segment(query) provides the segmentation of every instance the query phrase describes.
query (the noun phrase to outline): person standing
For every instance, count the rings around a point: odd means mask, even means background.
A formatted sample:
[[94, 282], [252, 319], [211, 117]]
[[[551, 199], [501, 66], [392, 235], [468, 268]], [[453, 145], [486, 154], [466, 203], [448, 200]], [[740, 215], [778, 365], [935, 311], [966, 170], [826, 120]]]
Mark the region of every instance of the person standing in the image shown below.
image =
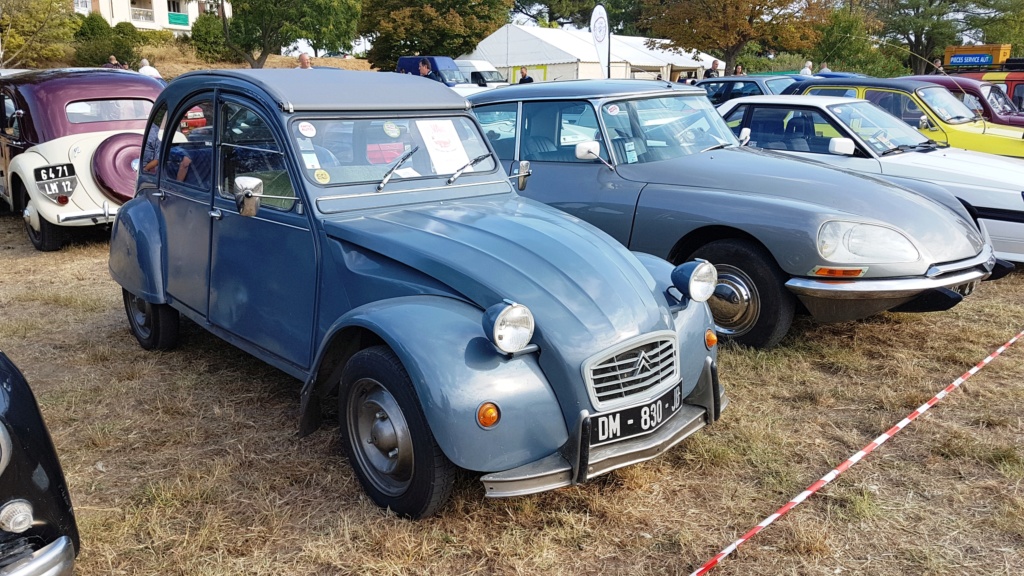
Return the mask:
[[298, 56], [298, 65], [296, 69], [312, 69], [311, 60], [308, 54], [303, 53]]
[[703, 78], [716, 78], [720, 76], [720, 73], [718, 69], [718, 60], [716, 59], [712, 61], [711, 68], [705, 71]]
[[936, 58], [932, 62], [933, 68], [932, 74], [936, 74], [938, 75], [945, 74], [944, 70], [943, 65], [942, 59]]
[[441, 79], [436, 72], [431, 69], [430, 61], [425, 58], [421, 58], [419, 62], [419, 72], [420, 76], [428, 78], [442, 83]]
[[144, 75], [154, 78], [158, 79], [162, 79], [162, 77], [158, 70], [154, 67], [150, 65], [149, 60], [143, 57], [140, 61], [140, 66], [138, 72]]
[[799, 74], [805, 76], [813, 76], [812, 67], [812, 61], [809, 60], [804, 62], [804, 67], [800, 70]]
[[520, 78], [518, 82], [520, 84], [532, 83], [535, 81], [528, 74], [527, 68], [524, 66], [520, 68]]
[[830, 73], [831, 71], [828, 67], [827, 63], [826, 62], [822, 62], [819, 69], [818, 73]]
[[739, 64], [738, 64], [734, 66], [733, 75], [736, 76], [742, 76], [746, 75], [743, 66]]
[[108, 62], [102, 65], [103, 68], [118, 69], [122, 69], [124, 68], [118, 61], [115, 55], [110, 55], [108, 58]]

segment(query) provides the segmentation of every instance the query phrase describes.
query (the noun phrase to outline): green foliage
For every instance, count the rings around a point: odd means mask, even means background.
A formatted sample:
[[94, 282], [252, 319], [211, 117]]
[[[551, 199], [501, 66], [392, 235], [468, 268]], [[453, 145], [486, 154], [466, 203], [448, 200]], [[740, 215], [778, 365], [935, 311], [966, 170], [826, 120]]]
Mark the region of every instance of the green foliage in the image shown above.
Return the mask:
[[439, 0], [427, 5], [415, 0], [382, 0], [365, 6], [359, 25], [359, 33], [369, 38], [373, 45], [366, 55], [372, 65], [383, 70], [394, 70], [399, 56], [420, 54], [425, 55], [446, 55], [454, 58], [471, 52], [479, 42], [507, 22], [513, 0], [477, 0], [468, 3], [457, 0]]
[[[537, 3], [527, 0], [514, 0], [513, 12], [527, 16], [536, 21], [540, 26], [555, 28], [565, 24], [570, 24], [578, 28], [585, 29], [589, 27], [591, 15], [596, 3], [592, 0], [554, 0], [541, 3]], [[634, 0], [603, 0], [602, 4], [607, 12], [610, 28], [614, 34], [637, 36], [649, 36], [649, 30], [641, 19], [641, 4]]]
[[297, 23], [300, 36], [308, 41], [317, 56], [324, 52], [336, 52], [342, 50], [350, 50], [352, 42], [356, 36], [356, 32], [361, 10], [361, 0], [308, 0], [302, 7], [303, 16]]
[[916, 74], [921, 74], [926, 72], [932, 59], [942, 55], [946, 46], [962, 43], [958, 40], [965, 29], [964, 20], [957, 16], [973, 9], [977, 4], [968, 0], [869, 0], [867, 5], [879, 22], [879, 35], [881, 39], [894, 46], [899, 46], [905, 49], [904, 62]]
[[99, 12], [91, 12], [86, 17], [81, 17], [81, 23], [74, 36], [74, 41], [81, 42], [91, 40], [98, 38], [105, 38], [112, 35], [112, 28]]
[[204, 61], [213, 62], [225, 59], [228, 53], [225, 42], [222, 19], [217, 15], [212, 13], [205, 13], [199, 15], [194, 22], [191, 31], [190, 42], [197, 56]]
[[74, 60], [76, 65], [89, 67], [100, 66], [108, 62], [109, 55], [114, 55], [120, 64], [135, 68], [140, 58], [139, 45], [133, 43], [128, 39], [113, 34], [108, 37], [102, 37], [78, 43], [75, 48], [75, 56]]
[[978, 22], [978, 28], [981, 41], [986, 44], [1012, 44], [1011, 57], [1024, 57], [1024, 7], [1018, 6], [1016, 10], [1012, 10], [1000, 12], [988, 22]]
[[910, 73], [895, 49], [877, 46], [878, 42], [873, 34], [879, 23], [860, 10], [837, 9], [830, 13], [827, 22], [820, 26], [820, 40], [810, 52], [811, 58], [817, 65], [822, 62], [827, 62], [831, 70], [838, 71], [858, 72], [879, 77], [891, 77]]
[[340, 48], [351, 41], [353, 21], [358, 18], [359, 0], [232, 0], [232, 14], [225, 37], [225, 44], [228, 50], [245, 60], [252, 68], [262, 68], [269, 55], [279, 52], [280, 48], [291, 44], [300, 38], [307, 38], [321, 46]]
[[0, 64], [4, 67], [36, 67], [64, 57], [64, 47], [73, 38], [79, 22], [75, 16], [72, 0], [0, 0]]
[[173, 32], [169, 30], [139, 30], [143, 44], [147, 46], [157, 47], [170, 45], [175, 42], [175, 36]]

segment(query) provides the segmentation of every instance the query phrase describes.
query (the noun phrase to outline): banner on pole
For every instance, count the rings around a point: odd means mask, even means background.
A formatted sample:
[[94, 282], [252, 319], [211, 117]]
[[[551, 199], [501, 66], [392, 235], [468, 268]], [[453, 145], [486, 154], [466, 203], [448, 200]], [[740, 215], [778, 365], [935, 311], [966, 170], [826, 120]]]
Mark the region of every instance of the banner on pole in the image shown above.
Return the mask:
[[590, 27], [592, 34], [599, 61], [605, 78], [609, 78], [610, 40], [610, 30], [609, 30], [607, 13], [602, 5], [597, 5], [593, 10], [590, 23]]

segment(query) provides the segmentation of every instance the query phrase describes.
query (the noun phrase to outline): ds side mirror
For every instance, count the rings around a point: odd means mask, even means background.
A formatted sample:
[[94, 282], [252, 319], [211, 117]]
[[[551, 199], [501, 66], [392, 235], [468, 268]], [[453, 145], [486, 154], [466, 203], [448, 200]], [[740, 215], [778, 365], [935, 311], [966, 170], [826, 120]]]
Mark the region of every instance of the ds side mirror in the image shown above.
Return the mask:
[[610, 164], [601, 157], [600, 152], [601, 150], [600, 143], [596, 141], [587, 141], [576, 144], [575, 149], [575, 157], [580, 160], [591, 161], [598, 160], [604, 164], [610, 169], [614, 169]]
[[855, 153], [855, 145], [852, 139], [846, 138], [831, 138], [829, 141], [829, 153], [834, 155], [853, 156]]
[[751, 135], [751, 131], [749, 127], [743, 127], [740, 132], [739, 139], [740, 145], [745, 146], [749, 143]]
[[521, 191], [525, 190], [528, 177], [531, 175], [530, 161], [524, 160], [520, 160], [517, 178], [517, 189]]
[[263, 183], [261, 179], [255, 177], [243, 176], [235, 177], [234, 184], [234, 196], [237, 208], [241, 216], [252, 217], [256, 215], [260, 207], [263, 190]]

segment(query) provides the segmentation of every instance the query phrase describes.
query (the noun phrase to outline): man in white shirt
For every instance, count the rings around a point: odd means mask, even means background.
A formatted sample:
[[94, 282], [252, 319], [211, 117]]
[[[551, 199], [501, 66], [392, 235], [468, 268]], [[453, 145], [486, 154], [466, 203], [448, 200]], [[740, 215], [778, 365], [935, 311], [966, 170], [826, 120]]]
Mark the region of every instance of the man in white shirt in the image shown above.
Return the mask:
[[144, 58], [140, 60], [140, 67], [138, 72], [142, 74], [153, 78], [162, 79], [161, 75], [156, 68], [150, 65], [148, 59]]
[[832, 71], [828, 68], [828, 67], [826, 62], [822, 62], [819, 69], [818, 73], [828, 73]]
[[799, 74], [806, 76], [813, 76], [812, 69], [812, 61], [809, 60], [805, 62], [804, 67], [800, 70]]
[[303, 53], [299, 55], [298, 60], [299, 65], [296, 69], [312, 69], [311, 60], [308, 54]]

